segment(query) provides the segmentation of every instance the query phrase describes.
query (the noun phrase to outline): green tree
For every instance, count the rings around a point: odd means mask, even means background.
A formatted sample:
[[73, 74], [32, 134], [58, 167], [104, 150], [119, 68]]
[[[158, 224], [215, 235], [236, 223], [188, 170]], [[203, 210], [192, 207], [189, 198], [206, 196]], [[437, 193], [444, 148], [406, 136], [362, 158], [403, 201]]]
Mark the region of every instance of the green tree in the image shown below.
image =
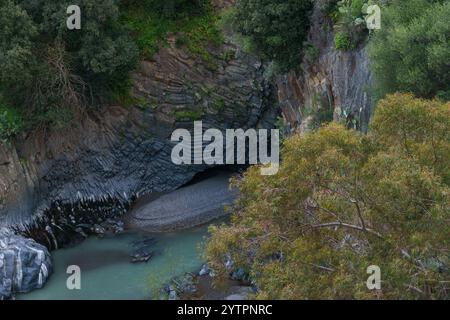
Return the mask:
[[10, 86], [18, 82], [27, 82], [31, 77], [30, 72], [36, 62], [32, 52], [33, 46], [33, 40], [37, 33], [37, 27], [25, 10], [11, 0], [4, 0], [0, 4], [0, 89]]
[[370, 45], [370, 55], [376, 77], [379, 94], [382, 98], [386, 93], [401, 92], [410, 92], [425, 98], [431, 98], [438, 96], [446, 100], [450, 100], [450, 25], [447, 20], [450, 15], [450, 2], [443, 0], [396, 0], [382, 10], [382, 28], [375, 33]]
[[[0, 35], [1, 46], [7, 49], [0, 54], [0, 64], [5, 65], [0, 75], [2, 81], [0, 87], [6, 100], [12, 103], [26, 114], [29, 122], [54, 122], [52, 118], [58, 116], [57, 123], [62, 119], [70, 119], [73, 117], [59, 117], [68, 112], [79, 115], [86, 107], [109, 101], [114, 93], [127, 83], [128, 73], [135, 65], [138, 55], [138, 50], [126, 31], [119, 23], [118, 0], [82, 0], [77, 3], [81, 7], [82, 19], [81, 30], [68, 30], [66, 26], [67, 14], [66, 9], [73, 2], [56, 0], [7, 0], [3, 5], [0, 16], [7, 26], [11, 24], [12, 28], [2, 28]], [[11, 68], [16, 68], [16, 72], [11, 72]], [[2, 58], [3, 52], [9, 55]]]
[[236, 30], [249, 39], [253, 47], [257, 52], [266, 57], [275, 61], [283, 71], [293, 68], [297, 68], [301, 61], [302, 47], [307, 35], [309, 24], [309, 13], [312, 7], [312, 2], [309, 0], [237, 0], [235, 6], [235, 12], [233, 20]]
[[[379, 103], [370, 133], [365, 135], [333, 123], [303, 136], [294, 136], [285, 140], [280, 171], [274, 176], [261, 176], [257, 167], [250, 168], [241, 181], [235, 181], [240, 189], [240, 196], [235, 206], [231, 224], [212, 228], [212, 236], [207, 245], [206, 255], [212, 267], [222, 276], [228, 276], [224, 266], [225, 255], [230, 255], [236, 266], [248, 272], [259, 288], [258, 298], [293, 299], [322, 299], [329, 298], [350, 299], [449, 298], [450, 260], [449, 252], [450, 246], [450, 192], [448, 176], [450, 152], [450, 106], [441, 102], [416, 99], [411, 95], [396, 94], [387, 98]], [[382, 290], [370, 291], [366, 286], [367, 266], [378, 265], [382, 273]]]
[[389, 96], [378, 103], [376, 112], [371, 124], [371, 130], [377, 142], [382, 148], [393, 152], [400, 146], [401, 150], [409, 157], [414, 158], [420, 165], [430, 167], [436, 175], [441, 177], [446, 185], [450, 186], [450, 140], [449, 105], [435, 100], [414, 99], [411, 94], [396, 94]]

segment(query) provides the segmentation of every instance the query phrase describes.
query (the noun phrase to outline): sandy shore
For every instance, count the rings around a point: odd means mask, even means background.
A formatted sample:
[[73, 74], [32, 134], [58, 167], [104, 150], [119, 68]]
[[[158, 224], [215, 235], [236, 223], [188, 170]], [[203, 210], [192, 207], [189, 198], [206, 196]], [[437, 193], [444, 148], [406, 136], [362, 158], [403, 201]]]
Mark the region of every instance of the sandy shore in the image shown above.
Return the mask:
[[224, 206], [233, 202], [237, 194], [236, 190], [229, 190], [229, 179], [232, 175], [225, 173], [218, 173], [217, 175], [192, 185], [187, 186], [168, 194], [147, 197], [148, 201], [142, 202], [127, 214], [125, 221], [127, 229], [144, 229], [151, 232], [166, 232], [186, 229], [194, 227], [224, 216]]

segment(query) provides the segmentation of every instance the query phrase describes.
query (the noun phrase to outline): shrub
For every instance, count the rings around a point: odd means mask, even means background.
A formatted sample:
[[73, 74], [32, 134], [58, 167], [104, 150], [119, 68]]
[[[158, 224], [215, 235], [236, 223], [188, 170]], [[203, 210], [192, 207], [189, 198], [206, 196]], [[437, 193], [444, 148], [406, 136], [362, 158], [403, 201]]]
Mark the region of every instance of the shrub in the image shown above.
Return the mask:
[[37, 26], [25, 10], [20, 6], [11, 0], [4, 0], [0, 4], [0, 90], [18, 83], [18, 84], [30, 81], [32, 69], [36, 62], [32, 50], [34, 46], [33, 40], [37, 34]]
[[150, 12], [154, 13], [163, 18], [167, 19], [171, 19], [175, 18], [179, 16], [180, 12], [184, 14], [198, 14], [202, 12], [209, 7], [211, 1], [207, 0], [167, 0], [163, 1], [157, 0], [122, 0], [121, 3], [122, 7], [127, 9], [138, 8], [146, 12]]
[[194, 121], [199, 120], [201, 119], [203, 114], [199, 111], [180, 110], [174, 112], [175, 119], [178, 121]]
[[317, 129], [321, 127], [322, 125], [333, 121], [334, 111], [334, 109], [330, 106], [321, 106], [321, 107], [314, 111], [312, 115], [311, 124], [311, 128], [313, 129]]
[[388, 96], [377, 104], [377, 109], [370, 127], [373, 134], [381, 145], [392, 152], [399, 147], [409, 156], [412, 157], [423, 166], [431, 166], [436, 175], [441, 177], [446, 184], [450, 186], [450, 121], [450, 103], [446, 103], [436, 100], [415, 99], [412, 94], [396, 94]]
[[209, 5], [209, 1], [204, 0], [194, 1], [172, 1], [175, 8], [167, 11], [171, 6], [161, 9], [162, 2], [154, 0], [148, 0], [137, 3], [127, 1], [123, 4], [122, 9], [121, 21], [127, 28], [133, 36], [141, 52], [142, 57], [149, 59], [157, 52], [161, 46], [166, 45], [167, 34], [170, 32], [177, 34], [175, 45], [179, 48], [184, 46], [193, 54], [202, 58], [211, 65], [214, 65], [213, 57], [206, 48], [210, 45], [220, 46], [223, 42], [222, 31], [217, 26], [217, 22], [218, 18]]
[[352, 41], [350, 37], [346, 34], [341, 33], [337, 33], [335, 36], [335, 48], [339, 50], [349, 51], [355, 49], [355, 45]]
[[332, 18], [334, 19], [335, 39], [335, 49], [347, 51], [356, 49], [360, 43], [362, 43], [366, 38], [368, 31], [366, 27], [364, 10], [369, 2], [368, 0], [342, 0], [337, 2], [335, 12], [331, 14]]
[[318, 48], [313, 45], [309, 43], [306, 43], [304, 51], [304, 61], [310, 64], [312, 64], [316, 62], [319, 57], [320, 53], [320, 52], [319, 48]]

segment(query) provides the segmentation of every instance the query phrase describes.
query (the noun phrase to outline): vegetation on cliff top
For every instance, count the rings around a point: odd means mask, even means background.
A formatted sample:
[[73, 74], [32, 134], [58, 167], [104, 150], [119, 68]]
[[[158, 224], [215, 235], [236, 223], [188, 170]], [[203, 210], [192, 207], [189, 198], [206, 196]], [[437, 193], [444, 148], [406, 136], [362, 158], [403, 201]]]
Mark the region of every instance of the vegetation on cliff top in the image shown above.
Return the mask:
[[[143, 1], [125, 0], [84, 0], [78, 1], [82, 14], [82, 30], [68, 30], [66, 26], [67, 8], [73, 2], [54, 0], [4, 0], [0, 4], [0, 88], [2, 109], [9, 110], [1, 122], [0, 135], [8, 139], [23, 129], [31, 130], [38, 127], [63, 127], [74, 121], [79, 121], [85, 112], [102, 105], [126, 100], [130, 88], [129, 73], [137, 64], [140, 50], [141, 56], [149, 58], [166, 42], [168, 32], [178, 33], [180, 39], [177, 44], [186, 46], [192, 53], [201, 57], [212, 65], [212, 57], [206, 49], [210, 43], [217, 45], [223, 43], [222, 34], [216, 26], [217, 15], [213, 14], [208, 0], [170, 0], [166, 1], [148, 0]], [[11, 113], [21, 119], [21, 127], [12, 122]]]
[[67, 15], [66, 9], [73, 2], [56, 0], [46, 1], [16, 0], [4, 0], [0, 5], [0, 23], [2, 27], [0, 33], [0, 89], [7, 103], [24, 117], [31, 128], [42, 125], [52, 125], [62, 122], [67, 118], [81, 114], [90, 106], [109, 102], [112, 96], [127, 79], [129, 70], [134, 67], [137, 61], [137, 49], [124, 27], [119, 24], [118, 0], [86, 0], [78, 1], [83, 13], [83, 25], [81, 30], [72, 31], [67, 29], [66, 24]]
[[[241, 179], [233, 181], [240, 189], [240, 197], [233, 207], [231, 224], [211, 228], [211, 236], [206, 247], [206, 256], [212, 268], [224, 277], [237, 270], [243, 270], [255, 283], [258, 289], [257, 298], [294, 299], [418, 299], [444, 299], [450, 297], [450, 237], [450, 104], [442, 102], [449, 99], [450, 72], [449, 29], [450, 2], [442, 0], [395, 0], [382, 10], [382, 29], [372, 34], [370, 51], [381, 101], [377, 104], [368, 135], [362, 134], [335, 123], [323, 124], [319, 117], [314, 131], [303, 136], [295, 135], [285, 140], [279, 174], [272, 176], [261, 176], [257, 167], [250, 168]], [[338, 8], [343, 9], [334, 17], [337, 49], [352, 50], [358, 45], [364, 30], [355, 29], [355, 21], [360, 18], [362, 5], [368, 1], [329, 1], [326, 10], [332, 14]], [[367, 288], [367, 268], [373, 264], [381, 268], [382, 289], [373, 291]], [[234, 262], [234, 270], [227, 269], [224, 263], [230, 259]]]
[[124, 1], [122, 7], [121, 21], [129, 31], [141, 51], [142, 58], [150, 58], [158, 51], [161, 46], [167, 45], [167, 34], [171, 33], [175, 34], [177, 46], [186, 46], [192, 54], [199, 56], [208, 62], [212, 62], [212, 57], [206, 48], [211, 44], [219, 46], [223, 43], [222, 31], [217, 27], [218, 15], [212, 9], [209, 1], [203, 0], [192, 1], [180, 0], [167, 1], [148, 0], [144, 1]]
[[446, 0], [396, 0], [382, 10], [382, 29], [376, 32], [371, 40], [369, 50], [377, 83], [378, 96], [382, 98], [386, 93], [401, 92], [411, 92], [421, 97], [430, 98], [437, 96], [444, 100], [450, 100], [450, 1]]
[[330, 1], [331, 3], [335, 2], [334, 8], [330, 14], [334, 22], [335, 40], [335, 47], [339, 50], [355, 50], [361, 42], [365, 39], [368, 33], [366, 26], [364, 9], [368, 6], [369, 0], [345, 0], [343, 1]]
[[232, 15], [231, 20], [236, 31], [240, 32], [249, 41], [251, 50], [275, 62], [280, 71], [287, 71], [290, 69], [297, 69], [300, 64], [303, 45], [309, 29], [309, 15], [312, 8], [312, 0], [237, 0]]

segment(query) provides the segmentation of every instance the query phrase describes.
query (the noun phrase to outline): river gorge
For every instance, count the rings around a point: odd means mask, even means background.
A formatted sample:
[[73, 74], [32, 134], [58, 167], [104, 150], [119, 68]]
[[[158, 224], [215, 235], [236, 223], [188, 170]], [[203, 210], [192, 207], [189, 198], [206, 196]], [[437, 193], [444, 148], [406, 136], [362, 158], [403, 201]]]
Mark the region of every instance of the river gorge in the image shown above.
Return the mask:
[[[206, 226], [180, 232], [163, 234], [151, 234], [140, 232], [129, 232], [111, 237], [100, 238], [92, 237], [73, 247], [54, 251], [52, 255], [54, 272], [43, 289], [36, 290], [30, 293], [17, 295], [17, 299], [43, 300], [52, 299], [75, 300], [79, 299], [98, 300], [132, 299], [136, 300], [160, 298], [162, 288], [173, 278], [189, 272], [197, 273], [202, 265], [200, 246], [206, 234]], [[155, 239], [157, 244], [152, 248], [158, 252], [149, 262], [136, 264], [130, 262], [130, 254], [133, 249], [133, 242], [150, 237]], [[69, 275], [66, 271], [69, 265], [78, 265], [81, 270], [81, 290], [68, 290], [66, 284]]]
[[[19, 135], [11, 143], [0, 143], [0, 298], [35, 299], [141, 299], [160, 298], [160, 289], [175, 277], [188, 273], [198, 273], [203, 265], [201, 248], [209, 223], [226, 218], [223, 207], [232, 203], [238, 192], [229, 189], [229, 177], [243, 168], [219, 170], [207, 165], [176, 165], [171, 160], [171, 151], [175, 144], [169, 138], [176, 129], [194, 130], [194, 118], [201, 118], [205, 131], [213, 127], [224, 133], [228, 129], [273, 129], [282, 118], [285, 133], [303, 132], [309, 121], [308, 111], [328, 105], [333, 106], [333, 116], [337, 121], [349, 116], [358, 118], [358, 127], [365, 132], [374, 105], [368, 90], [372, 79], [364, 46], [352, 52], [335, 51], [329, 18], [324, 18], [320, 8], [314, 8], [308, 41], [318, 49], [316, 60], [303, 63], [302, 69], [271, 78], [268, 74], [269, 65], [256, 56], [245, 51], [232, 32], [225, 30], [222, 46], [207, 48], [216, 63], [214, 68], [185, 48], [177, 46], [175, 36], [169, 33], [167, 43], [150, 59], [143, 59], [131, 74], [131, 106], [114, 104], [93, 112], [69, 129], [37, 130]], [[67, 265], [79, 265], [82, 276], [82, 290], [66, 290]], [[133, 257], [134, 244], [140, 241], [151, 241], [151, 252]], [[229, 5], [228, 1], [213, 1], [221, 4], [220, 9]]]
[[[100, 222], [94, 228], [97, 234], [53, 250], [51, 268], [53, 272], [43, 288], [27, 293], [19, 294], [15, 297], [20, 300], [38, 300], [47, 299], [56, 300], [91, 299], [98, 300], [131, 299], [135, 300], [168, 298], [170, 293], [163, 290], [176, 279], [190, 274], [197, 276], [204, 265], [202, 249], [209, 224], [222, 222], [226, 217], [224, 206], [232, 204], [237, 193], [229, 188], [230, 171], [218, 170], [211, 170], [198, 176], [187, 185], [173, 192], [150, 194], [132, 203], [126, 213], [113, 221], [120, 228], [110, 232], [102, 227]], [[69, 291], [67, 282], [71, 274], [67, 269], [73, 265], [80, 270], [80, 287]], [[18, 259], [19, 264], [26, 262]]]

